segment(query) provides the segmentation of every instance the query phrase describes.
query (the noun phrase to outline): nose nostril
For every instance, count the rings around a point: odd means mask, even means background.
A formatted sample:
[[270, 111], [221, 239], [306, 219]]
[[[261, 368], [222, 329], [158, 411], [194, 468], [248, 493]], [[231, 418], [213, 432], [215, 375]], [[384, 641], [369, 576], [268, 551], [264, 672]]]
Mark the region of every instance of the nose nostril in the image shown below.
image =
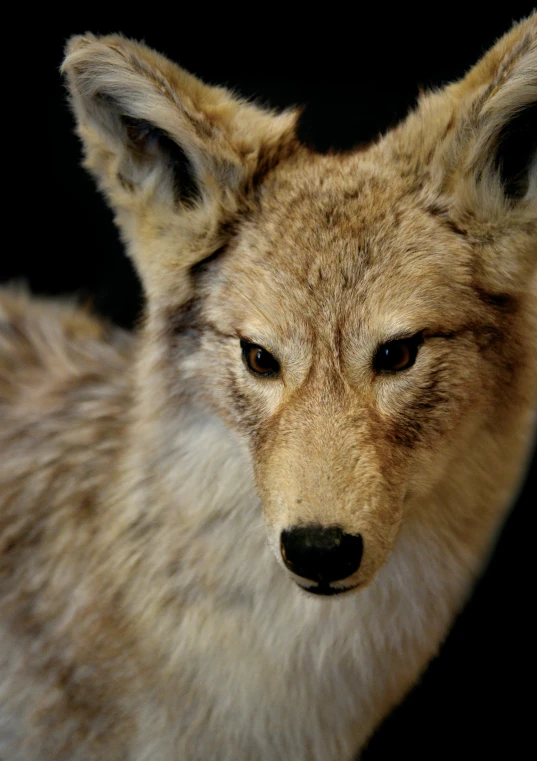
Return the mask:
[[361, 536], [348, 534], [336, 526], [326, 527], [313, 524], [282, 531], [281, 537], [281, 554], [287, 568], [297, 575], [321, 583], [327, 583], [347, 578], [357, 571], [361, 562], [363, 551], [363, 541]]

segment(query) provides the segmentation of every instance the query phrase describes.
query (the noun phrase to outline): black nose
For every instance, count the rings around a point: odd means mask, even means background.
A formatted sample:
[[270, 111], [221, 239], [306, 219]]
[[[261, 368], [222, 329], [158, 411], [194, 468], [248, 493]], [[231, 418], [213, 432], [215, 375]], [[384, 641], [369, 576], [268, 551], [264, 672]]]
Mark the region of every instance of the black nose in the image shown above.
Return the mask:
[[282, 531], [281, 539], [281, 553], [285, 564], [291, 571], [299, 576], [321, 583], [327, 583], [347, 578], [357, 571], [360, 565], [363, 551], [363, 542], [360, 535], [351, 535], [344, 532], [337, 526], [327, 527], [313, 524]]

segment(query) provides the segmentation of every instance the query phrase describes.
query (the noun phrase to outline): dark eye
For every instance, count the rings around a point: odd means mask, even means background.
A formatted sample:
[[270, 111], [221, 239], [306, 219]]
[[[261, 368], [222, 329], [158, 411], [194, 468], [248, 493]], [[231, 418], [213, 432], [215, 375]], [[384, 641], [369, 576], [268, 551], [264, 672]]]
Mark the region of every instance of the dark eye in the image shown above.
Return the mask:
[[274, 358], [272, 354], [260, 346], [241, 340], [241, 347], [244, 360], [249, 370], [258, 376], [269, 377], [275, 376], [279, 373], [280, 367], [278, 361]]
[[421, 333], [408, 338], [394, 340], [381, 345], [378, 350], [374, 358], [374, 367], [377, 372], [397, 372], [405, 370], [411, 367], [415, 362], [420, 345], [423, 343], [423, 337]]

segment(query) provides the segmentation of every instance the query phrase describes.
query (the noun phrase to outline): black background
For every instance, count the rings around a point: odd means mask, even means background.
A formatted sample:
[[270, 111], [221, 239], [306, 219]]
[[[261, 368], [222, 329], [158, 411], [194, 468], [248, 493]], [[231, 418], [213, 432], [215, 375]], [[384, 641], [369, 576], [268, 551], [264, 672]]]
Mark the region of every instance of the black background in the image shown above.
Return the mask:
[[[209, 83], [229, 85], [238, 93], [274, 107], [306, 104], [301, 126], [301, 136], [318, 149], [345, 148], [370, 140], [402, 118], [413, 104], [420, 89], [439, 86], [462, 75], [514, 21], [528, 14], [532, 4], [504, 3], [505, 10], [492, 9], [488, 4], [468, 15], [468, 7], [422, 6], [413, 10], [354, 5], [318, 8], [304, 5], [294, 16], [292, 6], [230, 8], [216, 15], [208, 6], [193, 10], [159, 4], [124, 6], [124, 11], [73, 12], [47, 18], [27, 98], [29, 137], [10, 146], [30, 159], [32, 166], [15, 198], [16, 208], [30, 210], [17, 233], [22, 245], [8, 246], [0, 258], [0, 280], [24, 279], [36, 293], [68, 293], [91, 299], [98, 310], [126, 327], [132, 325], [143, 303], [138, 282], [122, 251], [108, 208], [80, 166], [80, 151], [58, 71], [64, 43], [71, 34], [120, 32], [148, 43]], [[448, 639], [439, 658], [432, 663], [420, 685], [383, 726], [364, 755], [365, 761], [395, 758], [397, 753], [416, 759], [524, 758], [531, 752], [535, 703], [533, 548], [537, 465], [534, 459], [523, 493], [508, 521], [488, 569]]]

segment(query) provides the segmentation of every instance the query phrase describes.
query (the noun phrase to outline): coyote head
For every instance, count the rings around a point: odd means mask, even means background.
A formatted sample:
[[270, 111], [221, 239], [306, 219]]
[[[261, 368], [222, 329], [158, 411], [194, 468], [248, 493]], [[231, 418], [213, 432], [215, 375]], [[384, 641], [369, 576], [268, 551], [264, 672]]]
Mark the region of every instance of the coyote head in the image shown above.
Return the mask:
[[299, 142], [295, 133], [298, 111], [274, 114], [203, 83], [144, 46], [118, 36], [73, 38], [64, 64], [87, 164], [115, 211], [117, 223], [142, 280], [147, 298], [146, 340], [159, 347], [170, 387], [193, 379], [195, 403], [208, 405], [248, 442], [271, 544], [277, 557], [299, 584], [313, 593], [333, 594], [368, 584], [387, 557], [403, 520], [443, 477], [457, 455], [473, 458], [473, 447], [490, 426], [499, 426], [525, 359], [516, 316], [529, 292], [537, 263], [537, 16], [533, 15], [506, 35], [462, 81], [424, 97], [404, 123], [371, 147], [344, 154], [317, 155]]

